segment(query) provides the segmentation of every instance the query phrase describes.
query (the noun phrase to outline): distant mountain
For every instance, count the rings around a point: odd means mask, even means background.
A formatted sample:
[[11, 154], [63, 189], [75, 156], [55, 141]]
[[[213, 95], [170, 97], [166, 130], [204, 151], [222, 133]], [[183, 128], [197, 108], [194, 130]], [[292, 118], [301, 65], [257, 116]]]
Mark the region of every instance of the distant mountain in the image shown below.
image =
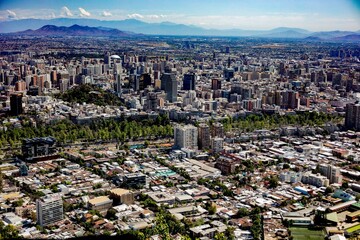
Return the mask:
[[295, 38], [299, 39], [304, 38], [308, 36], [308, 34], [302, 33], [295, 30], [284, 30], [286, 31], [272, 32], [264, 34], [256, 35], [254, 35], [258, 37], [269, 38]]
[[355, 42], [353, 41], [360, 42], [360, 34], [349, 34], [349, 35], [333, 38], [333, 40], [338, 41], [348, 41]]
[[345, 31], [328, 31], [326, 32], [316, 32], [311, 34], [311, 36], [316, 37], [323, 39], [330, 39], [334, 38], [341, 37], [352, 34], [356, 33], [355, 32]]
[[[149, 23], [133, 19], [117, 20], [111, 20], [107, 21], [94, 19], [80, 18], [56, 18], [54, 19], [25, 19], [0, 22], [0, 33], [5, 33], [23, 31], [27, 29], [39, 29], [46, 25], [70, 27], [74, 25], [94, 27], [97, 28], [97, 31], [100, 36], [103, 34], [98, 31], [114, 31], [114, 29], [120, 29], [122, 33], [118, 33], [119, 35], [137, 33], [152, 35], [172, 35], [195, 36], [223, 36], [246, 37], [273, 38], [280, 38], [303, 39], [307, 41], [324, 40], [332, 41], [336, 38], [354, 34], [359, 34], [359, 32], [341, 31], [313, 32], [299, 28], [293, 28], [281, 27], [269, 30], [255, 30], [233, 29], [217, 30], [219, 29], [207, 29], [192, 25], [178, 24], [170, 22], [153, 23]], [[358, 41], [356, 37], [350, 38], [349, 36], [350, 41]], [[105, 36], [108, 32], [104, 32]]]
[[321, 41], [322, 39], [318, 37], [310, 36], [305, 38], [302, 40], [309, 41]]
[[311, 32], [305, 29], [297, 28], [280, 27], [278, 28], [276, 28], [269, 31], [271, 33], [281, 33], [289, 31], [305, 34], [310, 34]]
[[76, 24], [69, 27], [60, 26], [60, 27], [52, 25], [46, 25], [36, 30], [29, 30], [13, 33], [9, 33], [12, 34], [20, 35], [43, 36], [83, 36], [106, 37], [126, 37], [134, 35], [134, 33], [125, 32], [117, 29], [82, 26]]

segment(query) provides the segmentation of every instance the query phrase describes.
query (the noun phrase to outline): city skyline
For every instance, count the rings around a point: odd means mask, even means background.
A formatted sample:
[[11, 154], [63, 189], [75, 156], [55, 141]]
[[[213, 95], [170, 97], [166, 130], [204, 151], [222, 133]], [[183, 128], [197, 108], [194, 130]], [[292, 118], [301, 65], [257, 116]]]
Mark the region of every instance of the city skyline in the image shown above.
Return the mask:
[[106, 4], [92, 1], [47, 1], [43, 0], [30, 2], [22, 0], [10, 1], [5, 0], [0, 2], [0, 21], [5, 21], [30, 18], [48, 19], [57, 18], [87, 18], [105, 20], [137, 19], [146, 22], [170, 22], [198, 26], [211, 29], [243, 29], [264, 30], [279, 27], [290, 27], [303, 28], [312, 31], [345, 30], [360, 31], [360, 1], [355, 0], [337, 1], [333, 0], [329, 1], [313, 1], [303, 0], [299, 1], [289, 0], [267, 1], [260, 0], [248, 1], [236, 1], [232, 0], [218, 1], [200, 1], [192, 2], [188, 0], [178, 2], [162, 0], [142, 0], [138, 1], [116, 0], [107, 1]]

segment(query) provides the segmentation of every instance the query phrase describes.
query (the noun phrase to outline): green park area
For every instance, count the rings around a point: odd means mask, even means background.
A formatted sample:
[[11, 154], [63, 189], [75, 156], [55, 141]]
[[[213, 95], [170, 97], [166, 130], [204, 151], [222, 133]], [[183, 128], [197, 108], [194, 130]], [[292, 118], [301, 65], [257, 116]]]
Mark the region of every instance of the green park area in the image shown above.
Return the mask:
[[325, 236], [324, 235], [323, 231], [319, 230], [309, 230], [308, 228], [300, 227], [292, 227], [291, 229], [290, 227], [291, 235], [294, 240], [323, 240]]
[[349, 233], [352, 233], [356, 231], [360, 231], [360, 224], [353, 226], [345, 230]]

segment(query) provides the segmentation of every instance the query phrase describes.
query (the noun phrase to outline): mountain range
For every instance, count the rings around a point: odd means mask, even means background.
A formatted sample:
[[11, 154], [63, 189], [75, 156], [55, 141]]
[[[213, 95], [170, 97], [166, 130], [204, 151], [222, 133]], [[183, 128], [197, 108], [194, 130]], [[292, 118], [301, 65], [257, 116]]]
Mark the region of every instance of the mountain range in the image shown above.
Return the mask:
[[[282, 38], [303, 39], [311, 41], [333, 40], [334, 41], [349, 41], [360, 42], [360, 31], [339, 31], [313, 32], [299, 28], [292, 28], [282, 27], [269, 30], [254, 30], [232, 29], [221, 30], [217, 29], [207, 29], [192, 25], [178, 24], [169, 22], [153, 23], [149, 23], [134, 19], [116, 20], [109, 20], [107, 21], [95, 19], [79, 18], [56, 18], [52, 19], [24, 19], [0, 22], [0, 33], [20, 32], [24, 35], [24, 31], [31, 34], [31, 29], [38, 29], [39, 35], [40, 33], [39, 28], [48, 25], [70, 27], [74, 25], [93, 27], [97, 28], [97, 33], [103, 36], [107, 35], [104, 32], [100, 33], [101, 30], [112, 31], [118, 36], [130, 35], [134, 33], [138, 33], [150, 35], [207, 36], [223, 36], [246, 37], [269, 38]], [[120, 31], [116, 34], [115, 30]]]
[[127, 32], [121, 31], [117, 29], [82, 26], [76, 24], [69, 27], [60, 26], [60, 27], [53, 25], [46, 25], [36, 30], [32, 30], [30, 29], [23, 31], [8, 34], [14, 35], [18, 35], [41, 36], [80, 36], [103, 37], [127, 37], [136, 35], [140, 35], [131, 32]]

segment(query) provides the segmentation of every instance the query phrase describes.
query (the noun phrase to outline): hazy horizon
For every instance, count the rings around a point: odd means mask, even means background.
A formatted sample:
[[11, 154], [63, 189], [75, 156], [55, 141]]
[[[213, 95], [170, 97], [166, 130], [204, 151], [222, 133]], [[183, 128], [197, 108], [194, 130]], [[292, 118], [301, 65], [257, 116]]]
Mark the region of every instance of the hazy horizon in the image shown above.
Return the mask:
[[136, 1], [126, 0], [111, 0], [103, 2], [78, 0], [74, 1], [66, 0], [62, 1], [46, 0], [31, 1], [21, 0], [5, 0], [0, 2], [0, 21], [5, 21], [30, 18], [41, 19], [66, 18], [88, 18], [102, 20], [114, 20], [135, 19], [150, 23], [171, 22], [179, 24], [193, 25], [209, 29], [222, 29], [267, 30], [279, 27], [300, 28], [312, 31], [346, 30], [355, 31], [360, 30], [360, 1], [354, 0], [320, 0], [316, 1], [306, 0], [238, 0], [222, 0], [193, 1], [187, 0], [179, 1], [157, 0], [140, 0]]

